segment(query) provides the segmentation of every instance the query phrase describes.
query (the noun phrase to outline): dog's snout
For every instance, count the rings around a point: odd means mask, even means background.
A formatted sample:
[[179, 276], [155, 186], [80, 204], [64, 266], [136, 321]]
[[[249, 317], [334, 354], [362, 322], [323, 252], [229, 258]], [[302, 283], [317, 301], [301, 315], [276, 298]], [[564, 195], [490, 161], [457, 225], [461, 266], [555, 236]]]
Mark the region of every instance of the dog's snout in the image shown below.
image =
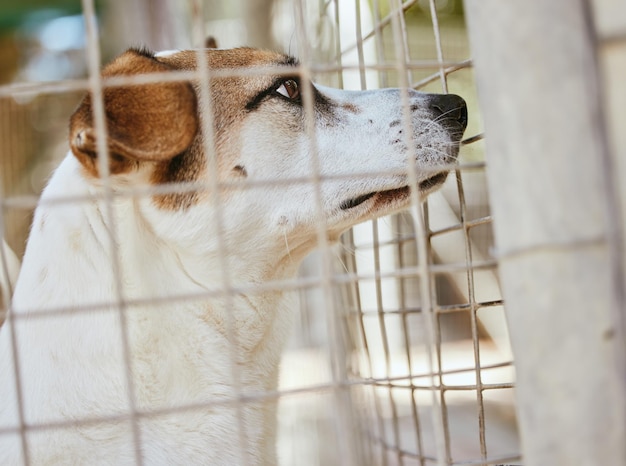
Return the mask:
[[466, 127], [468, 119], [467, 112], [467, 107], [464, 99], [457, 95], [453, 94], [432, 94], [429, 103], [430, 109], [435, 113], [437, 118], [456, 121], [459, 124], [464, 128]]

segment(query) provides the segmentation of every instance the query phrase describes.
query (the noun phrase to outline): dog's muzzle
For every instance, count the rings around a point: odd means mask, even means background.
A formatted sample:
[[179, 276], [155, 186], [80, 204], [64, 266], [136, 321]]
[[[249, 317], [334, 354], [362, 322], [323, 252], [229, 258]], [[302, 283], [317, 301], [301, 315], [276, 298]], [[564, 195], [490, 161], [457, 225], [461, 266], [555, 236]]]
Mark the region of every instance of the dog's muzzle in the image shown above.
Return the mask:
[[[430, 112], [430, 118], [447, 132], [451, 140], [451, 145], [447, 148], [448, 154], [448, 160], [452, 161], [456, 159], [461, 139], [468, 123], [468, 114], [466, 102], [460, 96], [452, 94], [428, 94], [424, 103]], [[366, 193], [343, 201], [340, 205], [340, 209], [347, 210], [357, 207], [376, 196], [380, 199], [391, 200], [409, 196], [410, 190], [407, 185], [393, 190]], [[428, 193], [442, 184], [447, 178], [449, 170], [434, 172], [433, 175], [419, 182], [418, 189], [423, 193]]]
[[[454, 142], [455, 146], [453, 150], [454, 154], [449, 154], [451, 157], [456, 158], [460, 142], [468, 122], [468, 115], [466, 102], [460, 96], [453, 94], [430, 94], [428, 104], [431, 111], [433, 120], [438, 122], [447, 131]], [[448, 171], [435, 173], [435, 174], [427, 179], [420, 182], [418, 187], [422, 191], [428, 191], [442, 184], [447, 179]]]
[[466, 102], [460, 96], [453, 94], [431, 94], [428, 101], [428, 105], [433, 115], [433, 119], [450, 131], [454, 133], [458, 131], [463, 132], [466, 128], [468, 120], [468, 115]]

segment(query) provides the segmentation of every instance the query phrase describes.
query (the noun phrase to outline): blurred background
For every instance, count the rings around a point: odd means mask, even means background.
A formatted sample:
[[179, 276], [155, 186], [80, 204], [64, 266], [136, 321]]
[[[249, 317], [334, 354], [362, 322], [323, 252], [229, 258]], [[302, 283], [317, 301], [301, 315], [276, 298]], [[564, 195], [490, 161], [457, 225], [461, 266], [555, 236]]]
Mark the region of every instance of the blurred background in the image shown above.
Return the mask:
[[[516, 315], [518, 396], [526, 414], [525, 449], [542, 459], [533, 464], [597, 464], [597, 456], [623, 442], [623, 401], [623, 327], [623, 301], [607, 302], [623, 295], [624, 284], [607, 272], [623, 271], [626, 255], [623, 243], [626, 202], [610, 202], [610, 177], [615, 176], [613, 191], [626, 200], [626, 133], [624, 127], [626, 44], [624, 0], [506, 2], [469, 0], [95, 0], [101, 56], [104, 63], [131, 45], [161, 50], [199, 47], [198, 24], [223, 47], [250, 46], [274, 49], [304, 58], [319, 83], [350, 89], [392, 87], [406, 81], [417, 91], [459, 93], [468, 103], [469, 123], [456, 172], [422, 208], [426, 231], [418, 232], [416, 217], [409, 212], [355, 227], [334, 250], [336, 273], [329, 286], [302, 286], [297, 324], [284, 359], [281, 376], [279, 451], [282, 465], [341, 465], [347, 450], [358, 453], [360, 465], [445, 465], [521, 464], [514, 392], [515, 375], [500, 286], [509, 278], [509, 316]], [[23, 253], [32, 211], [48, 175], [67, 152], [67, 119], [88, 87], [85, 27], [81, 0], [0, 0], [0, 193], [3, 235], [19, 256]], [[481, 101], [486, 117], [491, 114], [490, 147], [501, 150], [490, 160], [493, 207], [500, 206], [497, 225], [513, 252], [506, 270], [495, 254], [485, 166], [485, 145], [465, 19], [469, 19], [475, 53], [482, 51]], [[599, 228], [602, 238], [581, 235], [590, 224], [609, 211], [610, 232]], [[558, 94], [557, 112], [570, 103], [576, 109], [542, 125], [537, 125]], [[304, 262], [301, 277], [319, 278], [321, 267], [319, 252]], [[589, 262], [583, 252], [602, 246], [610, 258]], [[579, 116], [591, 115], [574, 133], [569, 126]], [[583, 154], [576, 151], [596, 137], [601, 141]], [[604, 432], [612, 415], [618, 428]], [[617, 283], [615, 297], [604, 290]], [[417, 269], [426, 263], [427, 278]], [[580, 209], [593, 201], [597, 209]], [[425, 258], [417, 252], [425, 244]], [[522, 367], [526, 384], [522, 394]]]
[[[146, 46], [156, 51], [200, 46], [192, 36], [194, 21], [201, 13], [205, 32], [217, 38], [219, 47], [256, 46], [309, 57], [317, 82], [353, 90], [398, 86], [400, 74], [408, 70], [408, 81], [419, 91], [456, 93], [467, 99], [470, 116], [466, 137], [476, 139], [461, 150], [460, 161], [464, 169], [449, 178], [441, 193], [433, 196], [427, 209], [430, 263], [443, 267], [432, 277], [436, 316], [436, 342], [426, 336], [417, 272], [416, 231], [409, 213], [358, 226], [336, 250], [338, 274], [349, 272], [361, 278], [338, 285], [332, 298], [340, 312], [345, 339], [345, 375], [356, 388], [349, 393], [350, 413], [338, 422], [331, 364], [341, 356], [331, 353], [332, 328], [326, 315], [328, 290], [313, 287], [301, 290], [297, 324], [283, 364], [280, 389], [302, 392], [281, 398], [279, 452], [285, 465], [336, 465], [345, 439], [336, 432], [350, 422], [357, 443], [372, 464], [434, 464], [437, 419], [443, 420], [449, 461], [479, 461], [490, 455], [500, 458], [517, 458], [519, 451], [513, 396], [513, 369], [495, 261], [484, 166], [483, 127], [479, 115], [462, 0], [412, 0], [402, 3], [392, 0], [321, 1], [247, 0], [190, 2], [175, 0], [101, 0], [95, 2], [103, 63], [131, 46]], [[68, 150], [67, 121], [87, 87], [87, 48], [80, 0], [0, 1], [0, 185], [3, 199], [4, 237], [19, 256], [23, 253], [34, 202], [52, 171]], [[314, 255], [303, 265], [302, 277], [319, 276], [320, 256]], [[484, 393], [477, 389], [478, 379], [494, 387]], [[447, 391], [431, 396], [445, 384]]]

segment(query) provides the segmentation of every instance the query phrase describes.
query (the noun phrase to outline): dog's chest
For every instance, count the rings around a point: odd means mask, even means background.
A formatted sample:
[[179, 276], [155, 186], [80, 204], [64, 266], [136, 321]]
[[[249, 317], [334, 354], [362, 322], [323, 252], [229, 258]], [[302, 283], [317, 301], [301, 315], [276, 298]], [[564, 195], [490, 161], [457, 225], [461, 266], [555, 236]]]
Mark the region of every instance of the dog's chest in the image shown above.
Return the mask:
[[[241, 389], [252, 393], [275, 389], [277, 371], [281, 352], [292, 321], [288, 296], [272, 295], [254, 296], [232, 296], [188, 306], [165, 308], [152, 307], [140, 310], [129, 320], [129, 336], [135, 364], [133, 371], [141, 380], [140, 385], [142, 402], [152, 404], [166, 398], [168, 403], [194, 403], [207, 401], [214, 397], [229, 395]], [[154, 317], [161, 313], [161, 318]]]

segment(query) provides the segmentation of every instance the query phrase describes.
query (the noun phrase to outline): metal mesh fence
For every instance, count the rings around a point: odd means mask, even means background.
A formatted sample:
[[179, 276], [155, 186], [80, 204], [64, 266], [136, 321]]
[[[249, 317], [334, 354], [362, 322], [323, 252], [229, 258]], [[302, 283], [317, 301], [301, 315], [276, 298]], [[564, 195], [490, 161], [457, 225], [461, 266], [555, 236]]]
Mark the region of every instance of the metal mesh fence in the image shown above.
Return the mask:
[[[303, 88], [305, 127], [311, 146], [309, 176], [296, 179], [275, 179], [229, 184], [217, 178], [219, 161], [209, 156], [206, 182], [112, 189], [106, 157], [101, 157], [102, 188], [98, 195], [110, 224], [107, 248], [113, 261], [104, 265], [114, 278], [112, 295], [105, 301], [76, 306], [52, 302], [44, 309], [29, 309], [24, 324], [51, 319], [68, 319], [77, 314], [114, 314], [118, 321], [128, 410], [76, 418], [70, 421], [54, 419], [34, 423], [25, 418], [19, 368], [20, 360], [17, 327], [23, 324], [18, 313], [3, 328], [13, 335], [12, 354], [20, 425], [0, 426], [0, 435], [20, 435], [24, 464], [30, 464], [29, 437], [79, 426], [85, 429], [122, 422], [130, 425], [135, 464], [142, 464], [143, 421], [175, 414], [185, 415], [206, 407], [228, 407], [241, 419], [249, 405], [279, 402], [278, 452], [282, 464], [354, 464], [411, 465], [510, 464], [520, 461], [513, 397], [514, 374], [493, 247], [480, 122], [462, 13], [458, 2], [415, 1], [359, 2], [301, 0], [294, 3], [266, 3], [276, 13], [275, 28], [288, 15], [287, 49], [295, 44], [300, 61], [297, 72], [301, 78], [350, 89], [397, 87], [462, 95], [469, 102], [470, 120], [458, 163], [443, 188], [422, 205], [415, 196], [408, 212], [359, 225], [342, 237], [339, 249], [329, 240], [322, 205], [321, 185], [330, 178], [322, 173], [316, 151], [310, 88]], [[204, 400], [185, 405], [146, 409], [137, 403], [138, 380], [134, 377], [132, 344], [129, 340], [128, 316], [138, 310], [210, 299], [221, 299], [229, 308], [239, 295], [256, 295], [268, 292], [299, 292], [301, 299], [298, 329], [286, 351], [279, 388], [266, 392], [248, 391], [237, 368], [236, 342], [229, 356], [235, 391], [219, 400]], [[96, 134], [107, 133], [101, 95], [107, 86], [193, 80], [200, 83], [199, 106], [206, 110], [201, 121], [205, 154], [216, 154], [209, 80], [224, 77], [293, 73], [293, 68], [209, 70], [204, 53], [197, 52], [198, 71], [157, 74], [101, 79], [100, 72], [103, 37], [98, 34], [94, 1], [82, 1], [86, 38], [85, 47], [88, 78], [36, 83], [22, 81], [0, 86], [2, 138], [12, 142], [3, 145], [4, 187], [2, 226], [11, 246], [20, 253], [24, 230], [13, 226], [24, 221], [39, 201], [38, 192], [54, 157], [48, 147], [59, 148], [57, 125], [47, 129], [56, 138], [35, 148], [25, 132], [17, 132], [16, 125], [23, 125], [24, 110], [36, 111], [44, 98], [54, 106], [65, 99], [76, 101], [78, 93], [88, 90], [92, 96]], [[129, 294], [122, 279], [123, 257], [116, 221], [116, 199], [145, 199], [158, 194], [204, 192], [221, 200], [215, 214], [213, 231], [219, 244], [220, 281], [212, 290], [149, 296]], [[298, 277], [269, 280], [262, 284], [241, 282], [232, 272], [224, 223], [229, 215], [224, 200], [229, 189], [251, 190], [297, 184], [308, 187], [316, 205], [316, 255], [307, 261]], [[202, 45], [207, 34], [206, 7], [200, 0], [190, 2], [178, 13], [189, 15], [189, 42]], [[94, 201], [90, 198], [68, 196], [41, 201], [53, 208]], [[242, 465], [255, 463], [245, 455], [248, 439], [242, 427], [237, 438], [228, 440], [240, 445]], [[37, 160], [37, 148], [45, 156], [25, 167], [14, 163], [22, 155]], [[236, 322], [227, 316], [226, 328], [232, 341], [237, 342]], [[104, 137], [97, 139], [99, 154], [109, 153]], [[18, 188], [17, 174], [33, 186]], [[412, 130], [406, 114], [403, 119], [407, 134]], [[3, 296], [5, 309], [10, 308], [8, 296]], [[353, 174], [364, 179], [377, 174]], [[410, 105], [404, 94], [405, 114]]]
[[[350, 376], [369, 385], [363, 392], [366, 443], [375, 464], [494, 464], [519, 460], [512, 397], [513, 371], [497, 277], [496, 262], [491, 255], [490, 215], [486, 199], [480, 127], [468, 130], [459, 168], [440, 193], [432, 195], [422, 209], [357, 227], [345, 239], [346, 250], [344, 259], [349, 271], [360, 277], [350, 290], [346, 317], [355, 354], [350, 366]], [[370, 29], [356, 36], [355, 46], [362, 51], [367, 41], [376, 42], [376, 64], [394, 63], [394, 76], [386, 70], [379, 71], [380, 83], [409, 84], [415, 88], [459, 93], [466, 98], [473, 93], [468, 48], [460, 18], [448, 18], [440, 27], [436, 2], [426, 2], [430, 20], [411, 20], [411, 7], [420, 7], [414, 2], [396, 3], [386, 16], [375, 3]], [[359, 63], [367, 62], [361, 53]]]

